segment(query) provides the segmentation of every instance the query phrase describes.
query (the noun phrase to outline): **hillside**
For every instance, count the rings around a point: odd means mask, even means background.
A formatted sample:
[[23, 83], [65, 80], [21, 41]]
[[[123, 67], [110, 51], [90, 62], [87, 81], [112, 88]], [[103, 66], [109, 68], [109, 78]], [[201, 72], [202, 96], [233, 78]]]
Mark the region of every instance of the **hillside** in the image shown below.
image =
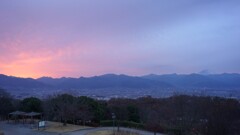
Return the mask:
[[158, 75], [150, 74], [152, 75], [143, 76], [143, 78], [158, 81], [163, 81], [177, 87], [182, 88], [197, 88], [201, 89], [199, 88], [205, 89], [203, 88], [220, 89], [236, 89], [240, 88], [240, 74], [229, 74], [226, 73], [222, 74], [216, 74], [206, 75], [194, 74], [184, 75], [172, 74], [162, 75]]

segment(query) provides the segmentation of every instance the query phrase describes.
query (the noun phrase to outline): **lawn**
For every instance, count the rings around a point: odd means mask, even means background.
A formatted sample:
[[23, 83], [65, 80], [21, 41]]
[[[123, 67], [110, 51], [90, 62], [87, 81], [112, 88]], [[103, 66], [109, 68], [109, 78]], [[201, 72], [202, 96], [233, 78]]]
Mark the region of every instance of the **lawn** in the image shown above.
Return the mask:
[[117, 132], [116, 130], [115, 134], [113, 134], [113, 131], [111, 130], [100, 130], [102, 131], [98, 131], [87, 134], [88, 135], [140, 135], [141, 134], [126, 131], [121, 131]]
[[79, 130], [84, 129], [90, 128], [92, 127], [82, 126], [78, 125], [68, 124], [65, 126], [62, 125], [64, 124], [57, 122], [53, 122], [47, 121], [46, 123], [46, 127], [45, 129], [41, 129], [48, 132], [62, 133], [66, 132], [70, 132]]

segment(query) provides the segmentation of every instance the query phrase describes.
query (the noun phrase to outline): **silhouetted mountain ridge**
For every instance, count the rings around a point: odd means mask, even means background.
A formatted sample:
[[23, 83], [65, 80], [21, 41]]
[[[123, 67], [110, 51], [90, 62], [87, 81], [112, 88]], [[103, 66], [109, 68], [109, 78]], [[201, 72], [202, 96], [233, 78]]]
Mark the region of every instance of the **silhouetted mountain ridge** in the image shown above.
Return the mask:
[[31, 78], [23, 78], [11, 76], [7, 76], [7, 75], [0, 74], [0, 87], [5, 88], [43, 88], [50, 87], [49, 85], [36, 80]]
[[60, 88], [73, 88], [78, 89], [76, 88], [84, 89], [91, 88], [89, 89], [106, 88], [151, 88], [155, 87], [164, 88], [173, 87], [173, 86], [164, 82], [163, 82], [152, 80], [147, 79], [139, 77], [134, 77], [125, 75], [105, 74], [105, 75], [89, 77], [71, 78], [62, 78], [58, 79], [48, 78], [42, 78], [36, 79], [41, 82], [42, 82], [59, 87]]
[[121, 75], [112, 74], [108, 74], [97, 76], [89, 77], [69, 78], [63, 77], [61, 78], [43, 77], [37, 79], [27, 78], [22, 78], [4, 75], [0, 74], [0, 87], [5, 88], [16, 88], [14, 89], [23, 88], [27, 89], [34, 88], [38, 88], [61, 89], [90, 89], [113, 88], [122, 88], [145, 89], [150, 89], [154, 88], [163, 89], [169, 89], [167, 88], [174, 89], [203, 89], [207, 88], [212, 89], [240, 89], [240, 74], [231, 74], [225, 73], [223, 74], [211, 74], [207, 75], [195, 74], [172, 74], [158, 75], [152, 74], [144, 76], [130, 76], [121, 74]]
[[157, 75], [147, 75], [142, 77], [148, 79], [152, 80], [163, 81], [177, 87], [184, 88], [204, 88], [223, 89], [227, 89], [240, 88], [240, 74], [231, 74], [227, 73], [221, 74], [215, 74], [203, 75], [192, 73], [194, 74], [182, 75], [175, 74]]

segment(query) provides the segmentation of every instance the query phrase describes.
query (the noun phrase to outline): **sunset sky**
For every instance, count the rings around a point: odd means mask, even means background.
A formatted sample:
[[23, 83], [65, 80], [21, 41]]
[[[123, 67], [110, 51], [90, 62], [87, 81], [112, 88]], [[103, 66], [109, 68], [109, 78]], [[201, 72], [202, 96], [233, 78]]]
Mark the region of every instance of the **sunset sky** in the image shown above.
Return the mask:
[[133, 75], [139, 76], [152, 73], [157, 74], [179, 73], [181, 74], [196, 73], [202, 70], [207, 70], [212, 73], [240, 73], [240, 0], [0, 0], [0, 74], [11, 75], [21, 77], [31, 77], [35, 78], [43, 76], [61, 77], [63, 76], [70, 77], [91, 76], [111, 73]]

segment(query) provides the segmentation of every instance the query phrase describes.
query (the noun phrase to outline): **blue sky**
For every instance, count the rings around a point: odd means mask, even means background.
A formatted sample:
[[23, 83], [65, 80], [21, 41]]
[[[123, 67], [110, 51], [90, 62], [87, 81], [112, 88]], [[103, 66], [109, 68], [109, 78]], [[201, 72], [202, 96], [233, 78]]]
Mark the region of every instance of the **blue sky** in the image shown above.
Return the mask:
[[213, 73], [233, 72], [240, 73], [240, 22], [240, 1], [236, 0], [49, 0], [0, 0], [0, 73], [17, 76], [26, 77], [30, 77], [51, 76], [55, 77], [68, 76], [74, 77], [98, 75], [107, 73], [111, 73], [135, 75], [142, 75], [152, 73], [158, 74], [177, 73], [191, 73], [198, 72], [202, 70], [208, 70]]

